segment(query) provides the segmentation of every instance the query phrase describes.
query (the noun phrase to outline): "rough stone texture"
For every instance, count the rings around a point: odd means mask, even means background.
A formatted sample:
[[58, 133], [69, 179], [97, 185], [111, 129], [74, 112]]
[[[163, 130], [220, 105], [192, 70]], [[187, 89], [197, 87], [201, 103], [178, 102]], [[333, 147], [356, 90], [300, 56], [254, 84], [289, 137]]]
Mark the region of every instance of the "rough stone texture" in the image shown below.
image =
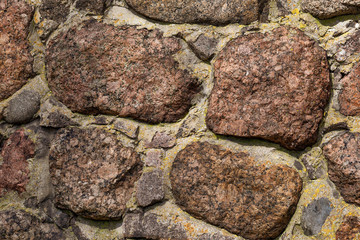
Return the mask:
[[151, 172], [145, 172], [140, 179], [137, 184], [137, 191], [136, 193], [138, 205], [144, 207], [151, 205], [164, 199], [165, 195], [163, 183], [163, 172], [160, 170], [155, 170]]
[[302, 10], [306, 12], [308, 12], [314, 16], [321, 19], [331, 18], [337, 16], [349, 14], [356, 14], [360, 13], [360, 4], [358, 0], [335, 0], [331, 1], [327, 0], [302, 0]]
[[244, 137], [252, 137], [261, 138], [275, 142], [289, 149], [299, 150], [311, 145], [316, 141], [319, 124], [323, 116], [324, 108], [328, 101], [330, 94], [330, 83], [328, 65], [325, 51], [319, 47], [316, 43], [299, 30], [284, 27], [280, 27], [267, 34], [257, 33], [239, 37], [229, 42], [219, 55], [214, 65], [215, 69], [215, 84], [210, 97], [208, 111], [206, 118], [207, 125], [214, 133]]
[[203, 34], [202, 34], [198, 36], [198, 38], [194, 41], [190, 41], [189, 44], [192, 49], [194, 52], [201, 60], [206, 61], [210, 60], [214, 55], [216, 50], [217, 45], [219, 41], [217, 39], [209, 37]]
[[312, 151], [306, 153], [301, 157], [301, 161], [302, 161], [306, 169], [309, 178], [312, 180], [318, 179], [326, 175], [326, 162], [322, 154], [322, 149], [317, 147], [312, 149]]
[[25, 131], [22, 129], [20, 129], [11, 135], [9, 139], [5, 141], [3, 148], [1, 150], [1, 155], [3, 159], [3, 162], [0, 167], [0, 197], [6, 194], [7, 191], [14, 190], [20, 193], [24, 192], [26, 186], [29, 181], [29, 172], [27, 159], [33, 157], [35, 152], [35, 146], [33, 142], [25, 135]]
[[132, 148], [124, 147], [117, 138], [117, 135], [98, 128], [90, 128], [84, 129], [76, 128], [60, 129], [54, 140], [51, 148], [49, 157], [50, 161], [50, 171], [52, 182], [55, 188], [55, 202], [58, 207], [71, 210], [77, 214], [89, 218], [102, 220], [107, 219], [120, 219], [126, 208], [126, 203], [130, 198], [134, 189], [134, 184], [140, 177], [142, 169], [142, 163], [138, 155]]
[[226, 1], [222, 0], [216, 1], [208, 1], [188, 0], [184, 1], [170, 0], [166, 1], [158, 0], [126, 0], [127, 3], [136, 11], [150, 18], [157, 20], [175, 23], [208, 23], [216, 25], [237, 22], [241, 24], [248, 24], [259, 19], [259, 17], [264, 7], [266, 0], [230, 0]]
[[243, 152], [236, 153], [222, 149], [218, 146], [205, 142], [197, 142], [189, 145], [179, 152], [174, 161], [170, 176], [173, 194], [177, 204], [183, 209], [195, 217], [203, 220], [249, 239], [269, 239], [277, 237], [285, 228], [296, 208], [302, 187], [302, 180], [294, 169], [281, 165], [266, 167], [262, 165], [256, 165], [254, 160], [247, 154]]
[[347, 40], [343, 43], [337, 45], [337, 50], [335, 55], [335, 59], [339, 62], [343, 63], [344, 64], [348, 64], [359, 58], [360, 54], [360, 30], [356, 30], [353, 34], [349, 35]]
[[30, 53], [30, 47], [27, 38], [31, 17], [32, 19], [33, 10], [31, 6], [20, 0], [13, 0], [11, 1], [1, 1], [0, 4], [0, 80], [0, 100], [6, 99], [14, 93], [24, 85], [32, 74], [32, 63], [33, 59]]
[[107, 3], [111, 1], [108, 0], [78, 0], [76, 4], [76, 7], [81, 10], [84, 10], [89, 11], [92, 13], [99, 14], [103, 14], [104, 11]]
[[57, 22], [58, 23], [64, 22], [69, 14], [70, 12], [70, 5], [72, 4], [73, 0], [42, 0], [42, 3], [39, 9], [39, 12], [41, 16], [41, 18], [44, 18], [52, 20]]
[[175, 136], [165, 132], [156, 132], [150, 142], [146, 143], [146, 147], [149, 148], [171, 148], [175, 146], [176, 144], [176, 140]]
[[353, 71], [342, 80], [343, 86], [343, 87], [339, 95], [340, 112], [345, 115], [349, 116], [353, 116], [360, 115], [360, 91], [359, 87], [360, 83], [360, 64], [359, 64], [352, 70]]
[[151, 149], [146, 153], [145, 162], [146, 166], [153, 167], [160, 167], [162, 162], [162, 160], [164, 157], [164, 150], [160, 149]]
[[96, 114], [100, 113], [117, 115], [121, 117], [129, 117], [150, 123], [173, 122], [184, 116], [190, 107], [192, 97], [198, 90], [198, 81], [189, 75], [187, 71], [178, 68], [178, 64], [172, 56], [181, 49], [180, 41], [175, 38], [164, 38], [159, 30], [150, 31], [145, 29], [138, 30], [134, 27], [128, 26], [116, 27], [98, 22], [94, 20], [90, 20], [83, 23], [81, 27], [74, 27], [60, 34], [49, 43], [46, 55], [49, 85], [56, 98], [62, 102], [73, 111], [88, 114]]
[[136, 124], [126, 119], [116, 119], [114, 122], [114, 129], [119, 131], [129, 137], [129, 138], [136, 139], [138, 135], [139, 131], [139, 126]]
[[360, 218], [359, 218], [355, 216], [349, 216], [345, 218], [343, 222], [340, 226], [336, 233], [336, 240], [350, 240], [359, 239], [360, 237]]
[[10, 123], [17, 124], [26, 123], [32, 120], [35, 114], [36, 114], [40, 107], [40, 96], [36, 91], [28, 90], [24, 90], [19, 94], [9, 101], [9, 104], [4, 113], [5, 122], [6, 121]]
[[315, 200], [308, 205], [304, 208], [301, 221], [301, 225], [304, 231], [305, 235], [309, 236], [318, 234], [321, 230], [322, 227], [330, 213], [333, 207], [331, 206], [331, 202], [326, 198], [321, 198], [316, 200]]
[[328, 161], [328, 172], [330, 180], [334, 183], [339, 191], [346, 202], [356, 204], [360, 206], [360, 133], [345, 132], [335, 137], [328, 142], [324, 145], [323, 150], [324, 154]]
[[27, 239], [56, 240], [65, 239], [65, 237], [61, 230], [54, 224], [45, 223], [41, 222], [38, 218], [28, 213], [23, 210], [8, 210], [0, 212], [0, 235], [1, 239], [8, 240], [23, 239]]

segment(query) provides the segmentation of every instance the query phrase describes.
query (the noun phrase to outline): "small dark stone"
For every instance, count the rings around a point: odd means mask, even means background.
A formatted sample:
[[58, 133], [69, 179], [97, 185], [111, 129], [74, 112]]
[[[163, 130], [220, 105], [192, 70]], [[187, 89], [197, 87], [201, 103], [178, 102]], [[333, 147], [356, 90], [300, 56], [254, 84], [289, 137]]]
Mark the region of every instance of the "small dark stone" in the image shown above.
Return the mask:
[[85, 10], [98, 15], [103, 14], [107, 4], [107, 3], [111, 2], [108, 0], [78, 0], [76, 4], [76, 8], [83, 10]]
[[298, 170], [302, 170], [303, 169], [303, 165], [298, 161], [296, 161], [295, 160], [294, 165]]
[[219, 41], [217, 39], [209, 37], [204, 34], [202, 34], [198, 36], [198, 38], [194, 41], [189, 43], [190, 46], [194, 52], [201, 60], [206, 61], [210, 60], [214, 55], [216, 50], [217, 45]]
[[155, 170], [151, 172], [145, 172], [140, 179], [137, 184], [137, 194], [136, 192], [137, 200], [139, 206], [144, 207], [151, 205], [157, 202], [159, 202], [163, 200], [165, 195], [163, 183], [163, 172], [160, 170]]

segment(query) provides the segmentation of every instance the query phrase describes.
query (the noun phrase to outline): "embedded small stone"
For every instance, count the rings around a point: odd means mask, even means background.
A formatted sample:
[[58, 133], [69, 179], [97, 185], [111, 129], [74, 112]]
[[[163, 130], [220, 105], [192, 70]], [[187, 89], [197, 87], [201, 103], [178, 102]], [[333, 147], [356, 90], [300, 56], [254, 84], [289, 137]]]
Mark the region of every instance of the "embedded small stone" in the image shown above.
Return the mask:
[[267, 1], [259, 0], [232, 0], [206, 1], [188, 0], [184, 1], [170, 0], [166, 1], [158, 0], [126, 0], [127, 3], [136, 11], [150, 18], [157, 20], [175, 23], [205, 23], [217, 25], [231, 23], [248, 24], [259, 19], [259, 17]]
[[128, 117], [150, 123], [169, 122], [175, 122], [186, 114], [191, 105], [191, 100], [199, 89], [199, 82], [185, 70], [180, 69], [173, 55], [181, 50], [180, 40], [173, 37], [163, 37], [159, 30], [138, 29], [134, 26], [125, 26], [117, 27], [92, 20], [87, 20], [82, 25], [73, 27], [51, 40], [46, 51], [46, 57], [49, 87], [53, 91], [54, 96], [73, 111], [86, 114], [107, 114]]
[[138, 154], [131, 148], [122, 146], [121, 142], [117, 139], [117, 135], [102, 129], [96, 128], [89, 128], [85, 129], [75, 128], [60, 129], [54, 140], [49, 154], [50, 164], [50, 171], [52, 182], [55, 188], [55, 200], [56, 204], [59, 208], [68, 209], [83, 217], [100, 220], [113, 219], [120, 219], [125, 211], [127, 202], [130, 198], [133, 192], [135, 182], [140, 178], [143, 165]]
[[337, 61], [342, 63], [343, 64], [349, 64], [355, 62], [353, 61], [357, 61], [360, 56], [360, 30], [357, 30], [352, 34], [348, 36], [346, 41], [337, 45], [337, 50], [334, 57]]
[[344, 199], [348, 203], [352, 203], [360, 206], [360, 137], [360, 133], [345, 132], [335, 137], [328, 142], [324, 145], [323, 150], [324, 154], [328, 161], [328, 172], [330, 180], [335, 184], [338, 190]]
[[321, 229], [327, 218], [330, 214], [333, 208], [330, 201], [326, 198], [321, 198], [312, 202], [304, 208], [303, 214], [302, 216], [301, 225], [304, 231], [305, 235], [310, 236], [318, 234], [321, 230]]
[[4, 117], [6, 122], [17, 124], [26, 123], [32, 120], [35, 114], [36, 114], [40, 107], [40, 96], [36, 91], [28, 90], [24, 90], [19, 94], [9, 101], [9, 104], [4, 113]]
[[209, 37], [203, 34], [202, 34], [198, 36], [198, 38], [194, 41], [190, 41], [189, 44], [192, 49], [194, 52], [201, 60], [206, 61], [210, 60], [214, 55], [216, 50], [217, 45], [219, 41], [217, 39]]
[[322, 0], [302, 0], [302, 10], [309, 13], [318, 18], [323, 19], [331, 18], [337, 16], [351, 14], [356, 14], [360, 13], [360, 5], [359, 1], [355, 0], [338, 0], [334, 1]]
[[103, 14], [107, 2], [110, 2], [107, 0], [78, 0], [76, 4], [76, 6], [78, 9], [90, 11], [92, 13], [99, 14]]
[[278, 236], [286, 227], [296, 208], [302, 188], [302, 181], [297, 171], [287, 166], [279, 165], [268, 167], [256, 163], [247, 153], [241, 152], [237, 153], [222, 149], [218, 146], [205, 142], [196, 142], [187, 146], [176, 155], [170, 175], [172, 190], [177, 205], [193, 216], [225, 229], [248, 239], [272, 239]]
[[19, 129], [14, 133], [5, 141], [3, 146], [1, 150], [1, 157], [3, 158], [3, 162], [0, 166], [0, 197], [6, 194], [7, 191], [14, 190], [20, 193], [24, 192], [26, 186], [29, 181], [29, 172], [27, 159], [33, 157], [35, 153], [35, 146], [33, 142], [25, 135], [24, 129]]
[[360, 218], [355, 216], [347, 216], [342, 223], [339, 228], [336, 232], [336, 240], [352, 240], [359, 239], [360, 237]]
[[156, 132], [151, 141], [148, 143], [146, 145], [147, 148], [171, 148], [175, 146], [176, 144], [176, 140], [175, 136], [172, 135], [165, 132]]
[[129, 138], [136, 139], [138, 135], [139, 131], [139, 125], [129, 120], [125, 119], [116, 119], [114, 122], [114, 129], [119, 131], [129, 137]]
[[347, 116], [353, 116], [360, 115], [360, 91], [359, 87], [360, 83], [360, 64], [358, 64], [351, 72], [350, 74], [345, 77], [342, 81], [343, 85], [343, 87], [339, 95], [340, 113], [341, 113]]
[[155, 170], [151, 172], [145, 172], [140, 179], [137, 184], [137, 201], [139, 205], [140, 206], [145, 207], [151, 205], [164, 199], [165, 195], [163, 184], [163, 174], [161, 170]]
[[33, 73], [32, 66], [33, 59], [30, 53], [30, 46], [27, 37], [29, 32], [29, 28], [33, 13], [33, 8], [23, 0], [13, 0], [11, 1], [1, 1], [0, 6], [0, 86], [0, 101], [9, 97], [22, 87], [26, 83]]
[[229, 42], [225, 48], [220, 52], [214, 65], [215, 84], [210, 97], [206, 121], [207, 125], [214, 133], [241, 137], [260, 138], [278, 143], [285, 148], [296, 150], [300, 150], [315, 143], [318, 133], [319, 124], [323, 117], [324, 109], [330, 97], [330, 79], [326, 52], [315, 42], [299, 30], [285, 27], [280, 27], [269, 33], [257, 33], [241, 36]]
[[146, 153], [145, 162], [146, 166], [153, 167], [160, 167], [161, 165], [162, 160], [164, 156], [164, 150], [162, 149], [151, 149]]

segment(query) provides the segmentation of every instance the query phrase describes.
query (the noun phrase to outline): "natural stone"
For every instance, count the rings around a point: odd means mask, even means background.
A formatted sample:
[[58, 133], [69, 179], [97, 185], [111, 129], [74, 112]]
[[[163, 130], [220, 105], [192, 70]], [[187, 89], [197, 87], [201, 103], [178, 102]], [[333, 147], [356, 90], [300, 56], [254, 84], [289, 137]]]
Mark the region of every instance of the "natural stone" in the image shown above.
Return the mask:
[[209, 37], [203, 34], [200, 34], [195, 41], [190, 41], [189, 44], [192, 49], [196, 55], [198, 57], [202, 60], [204, 61], [208, 61], [209, 60], [214, 56], [218, 42], [219, 42], [217, 39]]
[[358, 65], [353, 69], [351, 73], [342, 79], [343, 87], [339, 95], [340, 113], [341, 113], [347, 116], [353, 116], [360, 115], [360, 90], [358, 86], [360, 85], [360, 64], [356, 64]]
[[315, 143], [317, 138], [319, 125], [330, 95], [330, 82], [328, 65], [325, 51], [312, 40], [299, 30], [285, 27], [280, 27], [269, 33], [257, 33], [241, 36], [229, 42], [225, 48], [220, 52], [214, 65], [215, 71], [215, 84], [210, 97], [206, 121], [208, 127], [215, 133], [243, 137], [260, 138], [272, 141], [289, 149], [300, 150]]
[[347, 216], [342, 223], [339, 228], [336, 232], [336, 240], [350, 240], [359, 239], [360, 237], [360, 218], [355, 216]]
[[137, 193], [136, 193], [138, 205], [142, 207], [145, 207], [151, 205], [164, 199], [165, 194], [163, 184], [163, 172], [160, 170], [155, 170], [151, 172], [145, 172], [140, 179], [137, 184]]
[[10, 123], [17, 124], [26, 123], [32, 120], [35, 114], [36, 114], [40, 107], [40, 96], [36, 91], [30, 90], [24, 90], [19, 94], [9, 101], [9, 104], [4, 113], [5, 122], [6, 121]]
[[27, 38], [29, 31], [30, 22], [32, 18], [33, 8], [22, 0], [14, 0], [10, 1], [1, 1], [0, 6], [0, 30], [1, 28], [0, 37], [0, 101], [9, 97], [24, 85], [33, 74], [32, 67], [33, 58], [30, 53], [30, 46]]
[[116, 119], [114, 122], [114, 129], [119, 131], [129, 137], [129, 138], [136, 139], [138, 135], [139, 131], [139, 125], [126, 119]]
[[0, 197], [6, 194], [7, 191], [14, 190], [20, 193], [24, 192], [26, 186], [29, 181], [29, 172], [27, 159], [33, 157], [35, 152], [35, 146], [33, 142], [26, 136], [24, 129], [19, 129], [14, 133], [5, 141], [4, 145], [1, 150], [1, 157], [4, 159], [0, 167]]
[[146, 152], [145, 162], [146, 166], [153, 167], [160, 167], [161, 165], [162, 160], [164, 156], [164, 150], [160, 149], [151, 149]]
[[333, 208], [330, 201], [326, 198], [321, 198], [315, 200], [308, 205], [304, 208], [301, 221], [301, 225], [304, 231], [305, 235], [309, 236], [318, 234], [321, 230], [321, 229], [327, 218], [330, 214]]
[[326, 162], [322, 154], [322, 152], [321, 148], [315, 147], [310, 151], [306, 153], [300, 158], [304, 165], [309, 178], [312, 180], [318, 179], [326, 175]]
[[336, 46], [337, 50], [334, 57], [339, 62], [343, 64], [349, 64], [353, 62], [353, 61], [357, 61], [360, 56], [360, 30], [358, 30], [348, 36], [346, 41], [343, 43], [341, 43]]
[[337, 16], [349, 14], [356, 14], [360, 13], [360, 3], [356, 0], [338, 0], [334, 1], [322, 0], [302, 0], [302, 10], [306, 12], [308, 12], [318, 18], [322, 19], [331, 18]]
[[168, 132], [156, 132], [150, 142], [146, 143], [146, 147], [149, 148], [171, 148], [175, 146], [176, 144], [176, 140], [175, 136], [172, 135], [167, 133]]
[[327, 143], [323, 146], [323, 150], [324, 154], [328, 161], [328, 172], [330, 180], [334, 183], [342, 196], [346, 202], [356, 204], [360, 206], [360, 133], [345, 132], [333, 138]]
[[92, 13], [99, 14], [103, 14], [104, 11], [107, 3], [111, 1], [107, 0], [78, 0], [76, 4], [76, 7], [79, 9], [89, 11]]
[[36, 239], [52, 239], [56, 240], [65, 239], [63, 232], [54, 224], [45, 223], [41, 222], [38, 218], [28, 213], [23, 210], [8, 210], [0, 212], [0, 233], [1, 239]]
[[86, 114], [106, 114], [117, 115], [121, 117], [129, 117], [150, 123], [173, 122], [183, 117], [191, 106], [191, 99], [198, 90], [198, 81], [185, 70], [181, 70], [172, 55], [181, 50], [180, 40], [173, 37], [165, 38], [159, 30], [138, 29], [133, 26], [125, 26], [117, 27], [92, 20], [87, 20], [80, 26], [73, 27], [52, 39], [48, 45], [46, 56], [49, 86], [57, 99], [58, 99], [73, 111]]
[[185, 211], [195, 217], [206, 221], [248, 239], [271, 239], [277, 237], [286, 227], [296, 208], [302, 187], [302, 181], [298, 173], [292, 168], [282, 165], [276, 165], [269, 167], [257, 163], [245, 152], [234, 153], [229, 150], [224, 150], [219, 146], [204, 142], [196, 142], [187, 146], [176, 155], [170, 175], [173, 194], [177, 204]]
[[77, 214], [84, 217], [101, 220], [110, 219], [120, 219], [125, 211], [127, 202], [130, 198], [133, 192], [135, 183], [140, 177], [142, 169], [142, 163], [139, 156], [132, 148], [124, 147], [117, 138], [117, 135], [98, 128], [87, 128], [85, 129], [75, 128], [60, 129], [54, 140], [49, 154], [50, 164], [50, 171], [52, 182], [55, 188], [55, 202], [58, 207], [71, 210]]
[[265, 0], [230, 0], [226, 1], [222, 0], [216, 1], [203, 1], [191, 0], [181, 1], [171, 0], [167, 1], [155, 0], [126, 0], [127, 3], [136, 11], [150, 18], [157, 20], [175, 23], [204, 23], [217, 25], [222, 24], [233, 23], [248, 24], [259, 19], [259, 17], [267, 1]]

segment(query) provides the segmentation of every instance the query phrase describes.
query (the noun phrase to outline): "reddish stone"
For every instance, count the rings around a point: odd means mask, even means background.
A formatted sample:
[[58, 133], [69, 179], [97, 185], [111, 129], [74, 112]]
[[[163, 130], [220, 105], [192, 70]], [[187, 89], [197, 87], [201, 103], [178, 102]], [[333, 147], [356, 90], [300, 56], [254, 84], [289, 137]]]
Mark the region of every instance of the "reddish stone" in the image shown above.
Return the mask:
[[191, 77], [187, 71], [179, 69], [177, 64], [172, 55], [181, 49], [180, 41], [175, 38], [164, 38], [159, 30], [150, 31], [129, 26], [116, 27], [98, 22], [94, 20], [88, 20], [80, 26], [73, 27], [59, 35], [49, 43], [46, 55], [49, 86], [57, 98], [73, 111], [88, 114], [96, 114], [100, 113], [117, 115], [123, 117], [129, 117], [151, 123], [168, 122], [173, 122], [183, 117], [191, 106], [191, 99], [198, 90], [198, 83], [196, 79]]
[[328, 172], [330, 180], [334, 183], [339, 191], [346, 202], [356, 204], [360, 206], [360, 133], [346, 132], [335, 137], [325, 144], [323, 148], [323, 152], [328, 161]]
[[131, 148], [122, 146], [121, 142], [117, 139], [117, 135], [102, 129], [96, 128], [81, 129], [79, 128], [60, 129], [52, 144], [49, 157], [50, 161], [50, 171], [52, 182], [55, 188], [55, 202], [58, 207], [71, 210], [77, 214], [84, 217], [101, 220], [112, 219], [120, 219], [125, 211], [127, 201], [131, 198], [135, 182], [140, 178], [143, 164], [140, 159], [139, 155]]
[[282, 165], [277, 165], [269, 167], [256, 163], [247, 153], [241, 152], [237, 153], [222, 149], [218, 146], [205, 142], [197, 142], [189, 145], [179, 152], [174, 161], [170, 176], [173, 194], [177, 204], [183, 209], [195, 217], [206, 221], [248, 239], [271, 239], [277, 237], [286, 227], [296, 208], [302, 187], [302, 181], [295, 169]]
[[360, 64], [358, 64], [352, 71], [351, 73], [342, 80], [343, 86], [343, 87], [339, 95], [340, 112], [345, 115], [350, 116], [355, 116], [360, 114], [360, 87], [359, 89], [360, 81]]
[[0, 167], [0, 196], [3, 196], [7, 191], [14, 190], [20, 193], [24, 192], [26, 186], [29, 181], [29, 172], [27, 159], [33, 157], [35, 152], [35, 146], [33, 142], [26, 136], [23, 129], [18, 129], [15, 133], [11, 135], [9, 139], [5, 141], [3, 148], [1, 150], [1, 155], [3, 159], [3, 163]]
[[360, 237], [360, 218], [353, 216], [349, 216], [345, 218], [343, 222], [340, 226], [336, 233], [336, 240], [352, 240], [359, 239]]
[[176, 140], [175, 136], [169, 134], [165, 132], [156, 132], [153, 137], [151, 141], [146, 143], [146, 147], [149, 148], [171, 148], [175, 146], [176, 144]]
[[207, 125], [214, 133], [244, 137], [252, 137], [266, 139], [279, 144], [289, 149], [300, 150], [316, 142], [319, 124], [323, 116], [325, 106], [329, 100], [330, 92], [330, 82], [328, 65], [325, 51], [319, 47], [316, 43], [299, 30], [290, 28], [280, 27], [269, 33], [255, 33], [239, 37], [229, 42], [225, 48], [221, 51], [214, 64], [215, 70], [215, 84], [210, 97], [208, 111], [206, 118]]
[[0, 1], [0, 81], [0, 100], [6, 99], [14, 93], [24, 85], [32, 74], [32, 65], [33, 59], [30, 53], [30, 47], [27, 38], [29, 31], [30, 20], [32, 20], [33, 8], [24, 1], [18, 0], [12, 0], [10, 1]]
[[308, 12], [318, 18], [323, 19], [331, 18], [337, 16], [351, 14], [356, 14], [360, 13], [360, 2], [357, 0], [331, 0], [333, 1], [325, 0], [302, 0], [302, 10], [306, 12]]

